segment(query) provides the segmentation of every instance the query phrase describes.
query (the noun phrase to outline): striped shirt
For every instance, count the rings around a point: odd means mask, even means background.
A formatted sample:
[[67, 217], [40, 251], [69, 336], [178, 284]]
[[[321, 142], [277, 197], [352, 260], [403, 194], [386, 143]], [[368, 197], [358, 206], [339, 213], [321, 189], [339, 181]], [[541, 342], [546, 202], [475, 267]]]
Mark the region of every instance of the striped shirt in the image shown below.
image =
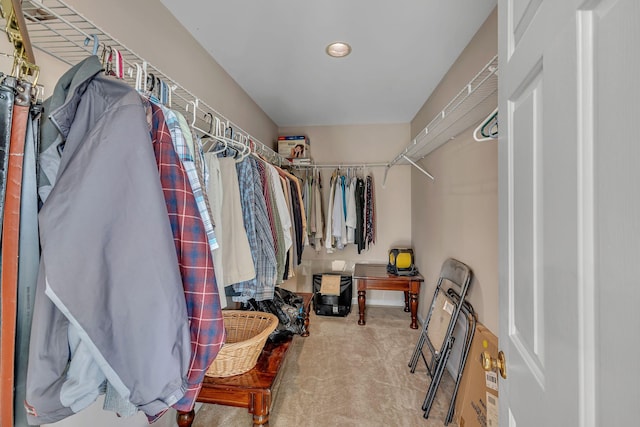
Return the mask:
[[256, 274], [256, 279], [235, 284], [233, 289], [241, 295], [232, 297], [234, 301], [243, 302], [253, 298], [258, 301], [272, 299], [274, 294], [277, 270], [277, 263], [275, 249], [265, 199], [263, 193], [259, 170], [255, 158], [248, 157], [236, 164], [240, 189], [244, 223], [251, 248]]

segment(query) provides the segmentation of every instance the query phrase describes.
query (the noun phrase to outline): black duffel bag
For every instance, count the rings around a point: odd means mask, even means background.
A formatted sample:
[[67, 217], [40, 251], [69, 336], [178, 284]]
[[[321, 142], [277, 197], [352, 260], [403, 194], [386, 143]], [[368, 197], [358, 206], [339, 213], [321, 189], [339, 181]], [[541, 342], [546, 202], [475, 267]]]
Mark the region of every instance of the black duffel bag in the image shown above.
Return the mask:
[[275, 287], [273, 299], [269, 300], [258, 301], [251, 299], [243, 305], [243, 309], [265, 312], [273, 314], [278, 317], [279, 321], [278, 327], [270, 334], [269, 339], [275, 342], [281, 341], [295, 334], [303, 334], [305, 330], [304, 321], [304, 315], [303, 298], [288, 290], [279, 287]]

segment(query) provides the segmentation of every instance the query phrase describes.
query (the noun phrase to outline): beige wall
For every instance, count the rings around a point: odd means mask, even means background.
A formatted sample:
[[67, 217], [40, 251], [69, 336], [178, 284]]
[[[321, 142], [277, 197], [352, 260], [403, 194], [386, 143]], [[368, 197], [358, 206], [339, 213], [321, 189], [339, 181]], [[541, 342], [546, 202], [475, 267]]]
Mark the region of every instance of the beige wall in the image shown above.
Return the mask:
[[[418, 267], [425, 278], [425, 283], [419, 304], [420, 317], [426, 316], [441, 266], [446, 258], [453, 257], [469, 265], [475, 274], [469, 290], [469, 300], [479, 314], [479, 320], [495, 333], [498, 329], [498, 248], [497, 141], [477, 143], [471, 136], [476, 125], [429, 154], [420, 164], [436, 178], [433, 182], [415, 169], [412, 173], [412, 240], [416, 255]], [[497, 53], [497, 11], [494, 10], [452, 67], [411, 123], [411, 135], [415, 136]]]
[[[373, 175], [376, 193], [377, 236], [376, 245], [358, 255], [355, 245], [350, 245], [345, 249], [328, 255], [324, 249], [318, 254], [310, 247], [305, 249], [299, 280], [310, 286], [311, 274], [330, 269], [330, 260], [345, 260], [348, 270], [357, 262], [377, 262], [386, 263], [388, 259], [388, 250], [392, 247], [405, 247], [411, 244], [411, 175], [409, 166], [395, 166], [388, 172], [386, 184], [383, 188], [385, 167], [368, 168]], [[386, 163], [393, 159], [410, 141], [409, 123], [344, 126], [326, 126], [291, 128], [280, 128], [279, 133], [283, 135], [303, 134], [309, 136], [311, 157], [317, 164], [380, 163]], [[367, 294], [367, 304], [404, 305], [402, 292], [372, 291]], [[325, 193], [323, 199], [325, 203], [328, 198], [329, 178], [334, 169], [321, 169]]]

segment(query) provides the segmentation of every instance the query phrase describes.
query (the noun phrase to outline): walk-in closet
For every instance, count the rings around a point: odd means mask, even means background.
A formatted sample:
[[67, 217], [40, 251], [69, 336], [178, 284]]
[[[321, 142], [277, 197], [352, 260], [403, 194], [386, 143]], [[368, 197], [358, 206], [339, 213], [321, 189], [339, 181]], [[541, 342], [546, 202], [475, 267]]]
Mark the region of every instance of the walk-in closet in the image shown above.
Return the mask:
[[323, 426], [632, 426], [640, 416], [637, 391], [640, 318], [637, 314], [640, 241], [636, 129], [639, 115], [640, 5], [634, 0], [514, 0], [297, 2], [140, 0], [1, 0], [0, 68], [1, 288], [0, 426], [104, 427]]

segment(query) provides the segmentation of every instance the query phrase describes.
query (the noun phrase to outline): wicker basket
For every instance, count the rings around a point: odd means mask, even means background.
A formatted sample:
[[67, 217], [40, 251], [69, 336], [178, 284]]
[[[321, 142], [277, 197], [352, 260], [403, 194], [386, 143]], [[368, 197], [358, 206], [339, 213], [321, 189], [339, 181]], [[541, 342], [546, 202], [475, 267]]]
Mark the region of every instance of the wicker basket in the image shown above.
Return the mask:
[[206, 372], [206, 376], [217, 377], [227, 377], [244, 373], [252, 369], [256, 364], [259, 356], [269, 335], [276, 329], [279, 321], [275, 315], [268, 313], [256, 311], [230, 310], [223, 310], [224, 324], [226, 332], [226, 340], [215, 359]]

